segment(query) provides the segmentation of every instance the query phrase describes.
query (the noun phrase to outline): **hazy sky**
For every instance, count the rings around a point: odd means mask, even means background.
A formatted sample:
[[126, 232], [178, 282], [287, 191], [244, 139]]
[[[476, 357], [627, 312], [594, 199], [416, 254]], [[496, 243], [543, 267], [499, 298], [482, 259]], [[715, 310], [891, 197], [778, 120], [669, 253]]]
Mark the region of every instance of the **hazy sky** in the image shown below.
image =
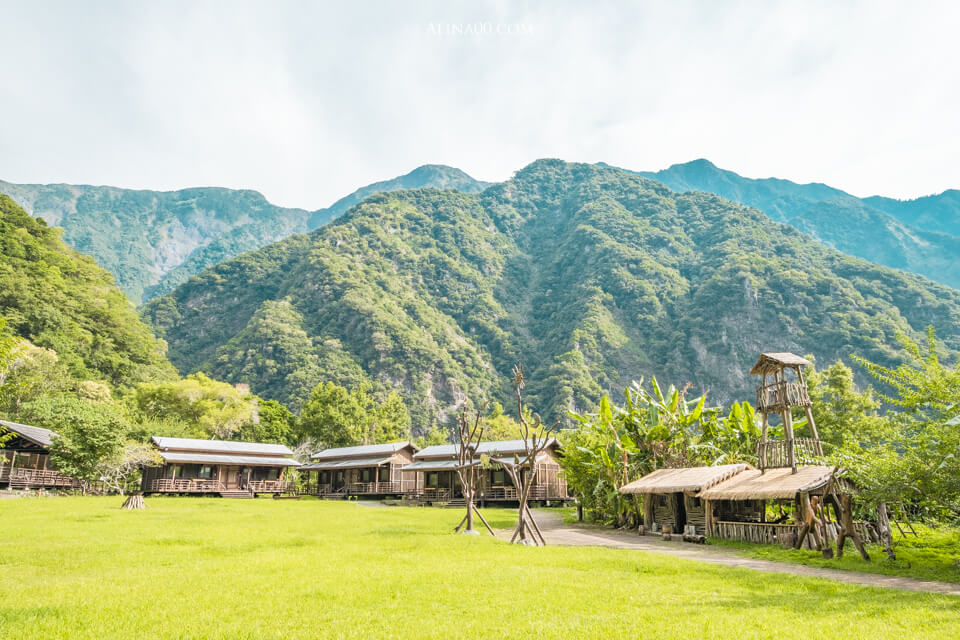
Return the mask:
[[702, 157], [747, 176], [825, 182], [858, 195], [920, 196], [960, 185], [960, 3], [906, 2], [616, 2], [260, 2], [0, 2], [0, 179], [18, 182], [69, 182], [165, 189], [207, 185], [258, 189], [277, 204], [319, 209], [363, 184], [399, 175], [428, 162], [454, 165], [483, 180], [502, 180], [538, 157], [555, 157], [652, 170]]

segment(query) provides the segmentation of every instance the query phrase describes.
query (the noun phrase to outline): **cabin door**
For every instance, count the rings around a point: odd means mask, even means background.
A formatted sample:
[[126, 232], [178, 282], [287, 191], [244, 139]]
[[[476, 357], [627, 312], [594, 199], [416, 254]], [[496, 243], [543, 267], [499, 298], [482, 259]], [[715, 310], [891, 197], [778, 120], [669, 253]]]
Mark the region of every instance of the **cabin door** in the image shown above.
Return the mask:
[[686, 523], [686, 514], [684, 500], [684, 494], [680, 493], [673, 494], [676, 526], [673, 531], [676, 533], [683, 533]]
[[234, 466], [225, 467], [225, 489], [236, 489], [239, 487], [240, 473], [240, 467]]

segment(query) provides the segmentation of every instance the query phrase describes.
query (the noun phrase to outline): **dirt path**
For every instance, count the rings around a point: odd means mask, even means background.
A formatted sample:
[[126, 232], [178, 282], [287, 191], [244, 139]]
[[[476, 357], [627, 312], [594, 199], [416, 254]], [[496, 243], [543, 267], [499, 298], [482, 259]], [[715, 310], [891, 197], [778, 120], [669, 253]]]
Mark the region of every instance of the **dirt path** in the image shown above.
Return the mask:
[[651, 552], [702, 562], [769, 572], [830, 579], [846, 583], [960, 596], [960, 584], [814, 567], [749, 558], [728, 549], [680, 542], [666, 542], [656, 536], [644, 536], [583, 525], [563, 525], [560, 514], [535, 510], [535, 518], [549, 544], [569, 546], [599, 546]]

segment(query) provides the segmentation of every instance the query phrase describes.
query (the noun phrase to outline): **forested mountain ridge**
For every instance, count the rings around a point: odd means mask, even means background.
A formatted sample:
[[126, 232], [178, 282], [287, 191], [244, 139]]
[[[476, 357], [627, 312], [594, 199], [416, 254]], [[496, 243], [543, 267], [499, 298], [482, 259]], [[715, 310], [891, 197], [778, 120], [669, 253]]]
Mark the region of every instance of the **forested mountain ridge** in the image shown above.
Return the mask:
[[365, 187], [324, 209], [313, 211], [275, 206], [257, 191], [216, 188], [195, 188], [168, 192], [123, 189], [106, 186], [51, 184], [14, 184], [0, 181], [0, 193], [6, 193], [31, 215], [44, 218], [49, 225], [64, 227], [64, 240], [74, 248], [95, 258], [99, 264], [113, 274], [119, 286], [136, 302], [168, 293], [192, 275], [218, 263], [296, 233], [309, 231], [337, 216], [364, 197], [380, 191], [429, 186], [475, 192], [487, 186], [457, 169], [438, 165], [425, 165], [403, 176]]
[[406, 394], [419, 429], [445, 419], [467, 399], [507, 400], [509, 368], [520, 359], [527, 365], [530, 403], [546, 417], [565, 416], [568, 408], [589, 408], [603, 390], [622, 388], [630, 380], [653, 374], [681, 385], [688, 381], [716, 402], [753, 397], [747, 372], [758, 352], [768, 350], [812, 353], [824, 362], [858, 353], [878, 362], [893, 362], [897, 332], [917, 335], [932, 323], [948, 350], [960, 350], [960, 292], [924, 279], [843, 255], [754, 210], [706, 193], [679, 194], [658, 183], [621, 170], [542, 159], [477, 195], [431, 190], [401, 191], [369, 197], [340, 218], [309, 235], [298, 235], [209, 269], [167, 296], [147, 303], [142, 313], [169, 343], [171, 360], [185, 373], [199, 368], [223, 380], [249, 382], [254, 392], [296, 405], [318, 381], [330, 379], [351, 384], [367, 379], [382, 388], [399, 388]]
[[139, 382], [176, 378], [176, 371], [165, 357], [165, 344], [157, 339], [140, 319], [132, 305], [107, 272], [91, 259], [66, 246], [60, 238], [61, 232], [28, 215], [10, 197], [0, 194], [0, 316], [7, 321], [6, 329], [37, 346], [52, 350], [74, 379], [105, 382], [114, 388], [129, 388]]
[[802, 184], [775, 178], [751, 179], [717, 167], [707, 160], [701, 159], [654, 172], [635, 172], [640, 175], [662, 182], [675, 191], [706, 191], [762, 210], [773, 220], [786, 223], [843, 252], [888, 266], [920, 274], [956, 288], [960, 288], [960, 191], [948, 190], [940, 194], [904, 201], [876, 196], [861, 199], [835, 188], [820, 183]]

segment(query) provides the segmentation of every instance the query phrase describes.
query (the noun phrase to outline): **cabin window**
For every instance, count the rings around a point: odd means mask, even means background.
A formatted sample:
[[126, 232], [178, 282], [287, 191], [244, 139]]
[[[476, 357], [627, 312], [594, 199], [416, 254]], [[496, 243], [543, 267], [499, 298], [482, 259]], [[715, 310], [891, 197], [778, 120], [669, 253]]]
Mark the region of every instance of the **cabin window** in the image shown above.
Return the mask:
[[344, 472], [342, 471], [337, 471], [336, 474], [336, 482], [338, 483], [342, 483], [344, 479]]
[[426, 478], [428, 487], [439, 487], [439, 472], [432, 472], [428, 473]]
[[276, 468], [269, 468], [267, 474], [267, 479], [271, 480], [275, 480], [279, 478], [280, 469]]
[[208, 479], [212, 478], [213, 473], [212, 472], [212, 466], [201, 466], [198, 471], [197, 477], [203, 479]]
[[181, 465], [170, 465], [168, 468], [169, 477], [172, 479], [175, 479], [182, 476]]
[[504, 469], [494, 470], [492, 473], [492, 482], [494, 486], [504, 486], [506, 483], [506, 475]]
[[667, 505], [667, 496], [662, 494], [661, 493], [658, 497], [658, 506], [662, 507], [666, 507]]
[[379, 468], [379, 482], [390, 482], [390, 467], [384, 466]]
[[692, 507], [697, 507], [698, 509], [701, 505], [701, 499], [698, 497], [692, 497], [691, 499], [691, 503]]

